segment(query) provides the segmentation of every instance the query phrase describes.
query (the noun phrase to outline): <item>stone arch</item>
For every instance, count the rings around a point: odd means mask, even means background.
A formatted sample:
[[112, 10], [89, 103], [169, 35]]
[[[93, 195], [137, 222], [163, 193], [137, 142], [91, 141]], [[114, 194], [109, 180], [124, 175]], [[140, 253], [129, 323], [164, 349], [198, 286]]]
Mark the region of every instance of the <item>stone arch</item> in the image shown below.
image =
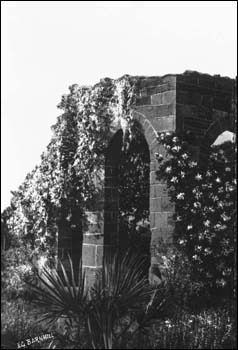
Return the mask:
[[220, 145], [222, 143], [229, 141], [233, 143], [234, 143], [236, 138], [236, 134], [233, 132], [227, 130], [223, 132], [215, 139], [215, 140], [212, 145], [213, 146]]
[[150, 152], [150, 156], [153, 162], [155, 159], [155, 154], [158, 150], [159, 152], [159, 147], [157, 139], [157, 133], [155, 129], [152, 124], [146, 116], [140, 112], [134, 110], [132, 113], [133, 119], [136, 120], [140, 128], [144, 135], [148, 145]]
[[207, 159], [210, 147], [212, 145], [219, 135], [221, 135], [223, 132], [228, 131], [234, 132], [234, 128], [232, 124], [231, 118], [228, 118], [228, 116], [223, 116], [225, 117], [221, 117], [213, 122], [208, 128], [201, 139], [200, 146], [200, 161], [201, 163], [205, 163]]
[[166, 152], [163, 146], [159, 145], [157, 138], [157, 132], [153, 125], [143, 113], [137, 111], [133, 111], [133, 117], [141, 126], [149, 148], [150, 154], [150, 207], [149, 205], [150, 219], [151, 241], [150, 247], [151, 257], [150, 278], [150, 282], [155, 283], [160, 279], [157, 272], [159, 265], [157, 252], [161, 242], [168, 244], [172, 243], [172, 237], [174, 230], [174, 223], [173, 216], [175, 208], [169, 197], [166, 182], [158, 179], [156, 173], [159, 166], [155, 154], [159, 153], [166, 157]]
[[233, 132], [234, 131], [230, 120], [226, 117], [222, 117], [212, 123], [206, 131], [204, 135], [204, 139], [208, 140], [208, 141], [213, 143], [218, 136], [225, 131], [229, 131]]
[[[118, 198], [115, 175], [117, 171], [118, 161], [117, 151], [120, 146], [122, 138], [122, 126], [120, 120], [114, 120], [111, 126], [109, 146], [112, 148], [106, 156], [104, 174], [104, 206], [98, 210], [88, 214], [92, 223], [92, 228], [97, 228], [90, 232], [84, 232], [82, 255], [83, 266], [86, 270], [87, 283], [91, 285], [95, 278], [97, 269], [102, 266], [103, 257], [106, 247], [111, 246], [112, 240], [117, 241], [117, 236], [118, 224], [117, 220], [118, 202]], [[174, 209], [174, 205], [169, 198], [168, 193], [167, 184], [157, 178], [158, 163], [155, 154], [160, 153], [166, 156], [165, 149], [157, 142], [157, 132], [149, 119], [141, 112], [133, 110], [132, 115], [140, 131], [144, 136], [148, 146], [150, 158], [149, 195], [149, 215], [151, 236], [150, 249], [151, 262], [150, 267], [149, 278], [152, 283], [157, 282], [158, 278], [157, 273], [159, 264], [158, 257], [158, 248], [162, 241], [167, 243], [171, 243], [174, 230], [174, 223], [173, 219]]]
[[[146, 212], [149, 212], [149, 177], [150, 155], [149, 148], [140, 124], [136, 120], [132, 130], [134, 136], [128, 149], [124, 149], [122, 144], [124, 135], [121, 129], [114, 134], [109, 143], [105, 158], [105, 172], [104, 213], [104, 252], [107, 247], [116, 247], [121, 253], [129, 248], [138, 251], [140, 248], [147, 256], [149, 246], [146, 244], [148, 239], [144, 236], [143, 244], [136, 232], [128, 224], [128, 220], [131, 219], [134, 227], [136, 220], [139, 222], [145, 218]], [[143, 168], [137, 168], [131, 167], [131, 156], [137, 157], [138, 165]], [[136, 184], [139, 180], [139, 176], [143, 176], [143, 181]], [[121, 211], [125, 213], [124, 220], [120, 215]], [[131, 207], [128, 207], [128, 200], [131, 201]], [[140, 201], [138, 203], [135, 198]], [[141, 228], [140, 232], [144, 231]]]

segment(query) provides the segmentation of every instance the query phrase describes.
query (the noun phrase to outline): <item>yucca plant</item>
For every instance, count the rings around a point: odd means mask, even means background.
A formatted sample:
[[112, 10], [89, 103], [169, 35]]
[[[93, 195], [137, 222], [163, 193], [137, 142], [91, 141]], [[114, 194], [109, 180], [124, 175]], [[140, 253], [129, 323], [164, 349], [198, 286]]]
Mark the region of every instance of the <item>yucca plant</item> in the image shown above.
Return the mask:
[[88, 327], [91, 336], [93, 348], [96, 348], [96, 344], [100, 344], [100, 348], [111, 349], [113, 345], [120, 344], [124, 335], [132, 326], [141, 311], [150, 300], [153, 289], [148, 283], [147, 277], [144, 273], [143, 267], [146, 261], [144, 257], [134, 256], [128, 251], [122, 258], [119, 254], [112, 255], [107, 254], [104, 261], [103, 268], [99, 273], [98, 277], [94, 286], [91, 291], [92, 300], [91, 298], [92, 311], [88, 316]]
[[41, 319], [52, 323], [60, 318], [75, 319], [82, 319], [85, 315], [85, 308], [87, 304], [87, 291], [85, 287], [85, 277], [80, 264], [78, 271], [78, 277], [76, 278], [71, 258], [69, 258], [69, 271], [66, 270], [62, 262], [59, 262], [59, 269], [44, 267], [39, 274], [37, 271], [37, 284], [29, 283], [34, 297], [33, 302], [39, 307], [45, 310], [41, 316]]
[[[30, 288], [32, 297], [32, 302], [41, 312], [39, 318], [40, 321], [44, 321], [46, 325], [55, 326], [54, 328], [55, 340], [52, 345], [55, 349], [56, 344], [64, 342], [64, 348], [79, 346], [80, 339], [84, 336], [85, 326], [85, 322], [90, 302], [89, 303], [88, 292], [85, 283], [85, 276], [81, 264], [75, 269], [71, 258], [69, 256], [69, 269], [65, 268], [63, 263], [59, 261], [58, 268], [50, 268], [47, 266], [43, 267], [41, 271], [37, 271], [35, 280], [32, 282], [26, 281]], [[75, 272], [77, 269], [77, 275]]]
[[104, 260], [103, 267], [98, 273], [94, 286], [88, 290], [85, 284], [85, 277], [81, 264], [78, 270], [78, 277], [75, 276], [74, 267], [69, 257], [69, 268], [67, 271], [63, 264], [59, 262], [59, 269], [48, 269], [46, 266], [37, 276], [37, 285], [31, 284], [32, 292], [34, 296], [34, 303], [44, 311], [41, 316], [42, 319], [50, 323], [60, 320], [65, 320], [65, 325], [64, 336], [67, 336], [70, 343], [73, 348], [78, 348], [90, 345], [93, 349], [103, 349], [122, 348], [125, 341], [130, 334], [134, 334], [143, 330], [149, 325], [149, 321], [155, 316], [155, 312], [162, 308], [166, 300], [165, 290], [163, 286], [155, 288], [148, 283], [148, 278], [144, 271], [144, 266], [146, 262], [146, 258], [138, 255], [132, 255], [129, 251], [121, 257], [119, 253], [113, 254], [106, 254]]

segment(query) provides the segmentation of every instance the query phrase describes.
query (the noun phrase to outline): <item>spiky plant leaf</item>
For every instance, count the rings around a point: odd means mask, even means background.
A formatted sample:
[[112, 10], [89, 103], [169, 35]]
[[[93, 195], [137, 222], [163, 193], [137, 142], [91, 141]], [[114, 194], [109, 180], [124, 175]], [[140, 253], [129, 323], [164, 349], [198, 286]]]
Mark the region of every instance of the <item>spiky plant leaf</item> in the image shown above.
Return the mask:
[[91, 312], [88, 316], [88, 327], [91, 332], [92, 346], [99, 343], [106, 349], [111, 349], [116, 328], [122, 319], [130, 315], [130, 323], [133, 319], [133, 313], [137, 312], [142, 308], [145, 303], [149, 302], [151, 295], [153, 289], [149, 286], [147, 277], [144, 273], [143, 267], [145, 263], [145, 258], [133, 255], [128, 251], [123, 257], [118, 254], [106, 254], [102, 270], [98, 275], [98, 278], [91, 292], [91, 301], [92, 305]]
[[79, 318], [83, 318], [87, 305], [87, 291], [85, 287], [85, 276], [82, 270], [81, 262], [79, 268], [79, 275], [76, 282], [75, 274], [71, 258], [69, 256], [69, 270], [68, 272], [60, 261], [59, 265], [59, 269], [44, 267], [40, 273], [37, 273], [37, 279], [38, 283], [36, 284], [29, 282], [34, 298], [33, 302], [44, 310], [41, 316], [41, 319], [49, 322], [52, 322], [62, 317]]

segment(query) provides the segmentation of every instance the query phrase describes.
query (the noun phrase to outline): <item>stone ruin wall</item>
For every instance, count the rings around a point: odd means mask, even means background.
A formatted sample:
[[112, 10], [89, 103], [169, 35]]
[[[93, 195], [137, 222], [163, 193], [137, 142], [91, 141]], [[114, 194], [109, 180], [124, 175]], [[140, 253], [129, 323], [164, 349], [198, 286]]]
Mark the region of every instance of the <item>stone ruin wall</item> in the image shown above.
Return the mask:
[[[171, 242], [174, 230], [173, 214], [175, 210], [174, 205], [169, 198], [166, 184], [159, 181], [155, 175], [158, 168], [158, 163], [155, 158], [155, 152], [165, 154], [164, 149], [157, 144], [156, 133], [165, 131], [174, 132], [190, 130], [193, 134], [192, 143], [197, 158], [202, 159], [206, 156], [206, 150], [213, 142], [219, 134], [226, 130], [235, 131], [234, 110], [236, 103], [235, 81], [229, 78], [186, 71], [184, 74], [169, 74], [162, 77], [146, 77], [141, 79], [138, 97], [132, 113], [134, 118], [140, 125], [148, 145], [150, 153], [150, 217], [151, 243], [150, 247], [151, 255], [150, 282], [156, 282], [156, 277], [152, 272], [158, 265], [156, 254], [160, 239]], [[117, 167], [114, 154], [107, 159], [100, 184], [102, 192], [102, 196], [92, 209], [87, 212], [88, 222], [83, 229], [83, 239], [82, 256], [83, 266], [86, 271], [87, 282], [90, 286], [94, 281], [96, 272], [102, 265], [104, 251], [107, 245], [112, 244], [107, 240], [117, 242], [117, 222], [118, 199], [116, 179]], [[112, 137], [122, 128], [118, 119], [112, 126]]]

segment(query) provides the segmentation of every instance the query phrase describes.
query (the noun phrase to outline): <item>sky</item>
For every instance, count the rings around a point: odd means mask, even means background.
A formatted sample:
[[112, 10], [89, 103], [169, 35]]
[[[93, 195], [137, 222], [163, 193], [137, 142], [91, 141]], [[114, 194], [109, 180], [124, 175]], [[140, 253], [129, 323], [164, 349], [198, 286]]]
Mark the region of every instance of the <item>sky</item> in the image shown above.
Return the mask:
[[234, 78], [237, 74], [236, 68], [237, 56], [237, 18], [236, 1], [1, 1], [2, 25], [2, 75], [1, 84], [2, 88], [1, 149], [1, 211], [10, 204], [11, 191], [17, 189], [27, 175], [40, 161], [40, 156], [49, 142], [52, 135], [50, 127], [61, 113], [57, 106], [63, 94], [68, 93], [68, 87], [75, 83], [82, 85], [93, 85], [103, 77], [118, 78], [124, 74], [137, 75], [164, 75], [170, 73], [182, 73], [186, 70], [192, 70]]

